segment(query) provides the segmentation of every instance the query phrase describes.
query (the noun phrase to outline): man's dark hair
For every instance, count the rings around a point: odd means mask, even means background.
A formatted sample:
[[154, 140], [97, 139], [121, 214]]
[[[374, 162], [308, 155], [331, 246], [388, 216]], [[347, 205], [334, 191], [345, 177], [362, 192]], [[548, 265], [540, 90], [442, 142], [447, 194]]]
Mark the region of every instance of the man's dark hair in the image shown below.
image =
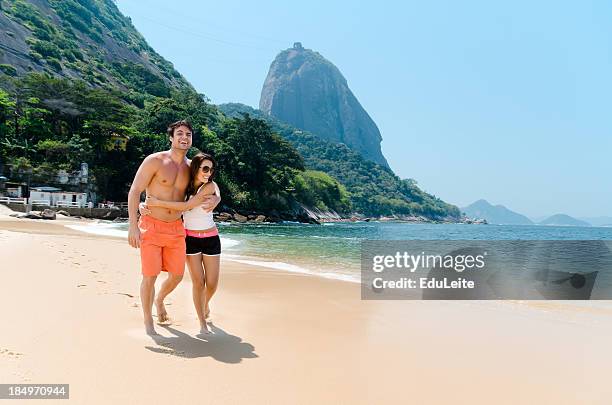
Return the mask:
[[181, 126], [186, 126], [192, 133], [193, 135], [193, 128], [190, 122], [186, 120], [179, 120], [169, 125], [168, 130], [167, 128], [167, 133], [169, 137], [173, 137], [175, 129]]

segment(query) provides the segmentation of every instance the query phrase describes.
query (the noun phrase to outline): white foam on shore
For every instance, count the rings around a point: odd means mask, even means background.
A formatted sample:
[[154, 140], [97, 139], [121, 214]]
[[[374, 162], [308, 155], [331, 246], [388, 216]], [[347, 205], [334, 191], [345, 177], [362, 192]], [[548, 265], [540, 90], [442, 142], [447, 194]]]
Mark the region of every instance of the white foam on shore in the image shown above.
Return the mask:
[[128, 232], [124, 230], [118, 228], [118, 224], [104, 223], [91, 223], [93, 224], [81, 225], [80, 224], [74, 225], [64, 225], [71, 229], [87, 233], [99, 235], [125, 238], [127, 239]]
[[220, 236], [222, 249], [231, 248], [236, 246], [240, 244], [241, 242], [237, 240], [233, 239], [225, 238], [226, 237], [221, 237]]
[[[92, 234], [117, 237], [127, 239], [128, 231], [120, 228], [124, 224], [108, 223], [97, 222], [92, 224], [82, 225], [78, 224], [74, 225], [64, 225], [71, 229]], [[240, 244], [240, 241], [232, 239], [221, 237], [221, 241], [223, 248], [231, 248]]]
[[224, 257], [235, 262], [251, 265], [294, 273], [323, 277], [324, 278], [349, 282], [356, 283], [360, 283], [360, 278], [356, 275], [335, 273], [321, 270], [322, 271], [317, 271], [308, 269], [295, 265], [283, 262], [245, 259], [240, 256], [226, 255]]

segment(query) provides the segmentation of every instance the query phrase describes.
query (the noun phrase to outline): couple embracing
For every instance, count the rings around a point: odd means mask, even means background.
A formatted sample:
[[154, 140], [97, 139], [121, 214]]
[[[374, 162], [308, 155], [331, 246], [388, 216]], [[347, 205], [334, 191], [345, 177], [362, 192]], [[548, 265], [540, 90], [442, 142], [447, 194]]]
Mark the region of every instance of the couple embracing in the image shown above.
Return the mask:
[[[168, 136], [171, 143], [170, 150], [151, 154], [144, 159], [137, 172], [128, 195], [129, 225], [128, 240], [131, 247], [140, 248], [142, 276], [140, 292], [146, 334], [156, 335], [152, 314], [152, 307], [155, 302], [159, 322], [167, 321], [168, 317], [164, 304], [165, 297], [176, 288], [182, 279], [186, 261], [188, 265], [193, 286], [193, 298], [201, 328], [200, 333], [210, 333], [206, 321], [209, 314], [209, 303], [218, 286], [221, 246], [212, 211], [220, 201], [220, 192], [213, 178], [217, 168], [212, 155], [200, 153], [190, 160], [185, 157], [192, 144], [193, 129], [188, 121], [178, 121], [168, 126]], [[162, 270], [167, 271], [168, 275], [155, 298], [155, 280]], [[147, 193], [146, 205], [140, 205], [140, 196], [143, 191]]]

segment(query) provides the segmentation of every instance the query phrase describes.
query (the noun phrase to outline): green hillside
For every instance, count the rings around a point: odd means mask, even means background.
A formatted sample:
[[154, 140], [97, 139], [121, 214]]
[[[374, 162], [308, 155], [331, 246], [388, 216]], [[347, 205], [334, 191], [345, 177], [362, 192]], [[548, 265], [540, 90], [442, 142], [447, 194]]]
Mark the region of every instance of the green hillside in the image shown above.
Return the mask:
[[242, 104], [231, 103], [218, 106], [221, 111], [229, 116], [236, 117], [247, 114], [267, 121], [274, 131], [281, 135], [293, 145], [303, 157], [307, 168], [327, 173], [340, 182], [347, 189], [354, 210], [367, 215], [389, 215], [393, 214], [420, 215], [430, 218], [440, 218], [448, 217], [459, 218], [460, 214], [458, 208], [420, 190], [415, 181], [410, 179], [402, 180], [387, 168], [365, 159], [359, 154], [343, 144], [330, 142], [308, 132], [300, 130], [266, 115], [261, 111]]
[[171, 89], [191, 88], [190, 84], [174, 69], [172, 64], [164, 59], [155, 52], [133, 26], [130, 19], [121, 14], [113, 1], [107, 0], [53, 0], [45, 1], [1, 0], [0, 5], [0, 68], [6, 75], [21, 76], [30, 72], [44, 73], [69, 79], [81, 79], [93, 86], [126, 91], [128, 97], [142, 106], [143, 95], [169, 96]]

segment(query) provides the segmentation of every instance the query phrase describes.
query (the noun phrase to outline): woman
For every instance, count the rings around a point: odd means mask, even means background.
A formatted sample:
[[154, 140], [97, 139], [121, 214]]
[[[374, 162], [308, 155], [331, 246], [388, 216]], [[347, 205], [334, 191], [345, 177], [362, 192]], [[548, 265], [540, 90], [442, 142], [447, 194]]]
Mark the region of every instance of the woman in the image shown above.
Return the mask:
[[186, 247], [187, 261], [192, 281], [193, 300], [201, 328], [200, 333], [210, 333], [206, 321], [210, 312], [210, 301], [218, 286], [219, 276], [221, 246], [217, 228], [214, 222], [212, 212], [204, 211], [197, 197], [214, 194], [217, 187], [213, 180], [215, 173], [216, 163], [213, 157], [208, 154], [200, 153], [193, 157], [190, 167], [190, 180], [186, 192], [186, 202], [175, 202], [159, 200], [153, 196], [147, 196], [146, 205], [152, 207], [156, 206], [179, 211], [183, 211], [183, 219], [186, 232]]

